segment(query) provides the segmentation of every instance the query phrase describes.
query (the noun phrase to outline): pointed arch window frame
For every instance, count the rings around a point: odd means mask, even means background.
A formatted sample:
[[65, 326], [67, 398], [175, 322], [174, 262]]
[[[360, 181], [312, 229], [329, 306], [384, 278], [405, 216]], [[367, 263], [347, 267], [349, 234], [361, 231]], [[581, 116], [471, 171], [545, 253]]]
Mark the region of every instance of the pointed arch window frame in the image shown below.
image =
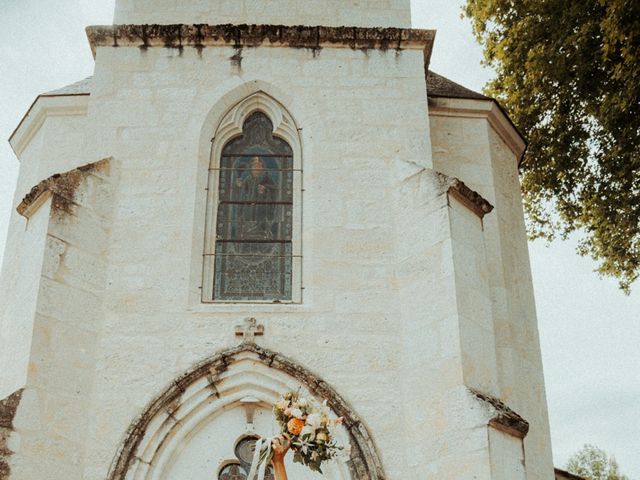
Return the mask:
[[[201, 302], [206, 303], [225, 303], [272, 304], [276, 303], [289, 304], [302, 303], [303, 284], [302, 279], [302, 226], [303, 160], [300, 132], [293, 118], [282, 104], [264, 92], [256, 92], [238, 103], [225, 113], [212, 136], [208, 170], [207, 193]], [[230, 141], [242, 135], [245, 121], [256, 112], [264, 114], [271, 122], [273, 126], [272, 135], [286, 141], [292, 151], [293, 161], [291, 256], [292, 270], [291, 299], [252, 299], [236, 300], [215, 298], [214, 289], [216, 258], [217, 220], [219, 200], [221, 162], [223, 150]]]

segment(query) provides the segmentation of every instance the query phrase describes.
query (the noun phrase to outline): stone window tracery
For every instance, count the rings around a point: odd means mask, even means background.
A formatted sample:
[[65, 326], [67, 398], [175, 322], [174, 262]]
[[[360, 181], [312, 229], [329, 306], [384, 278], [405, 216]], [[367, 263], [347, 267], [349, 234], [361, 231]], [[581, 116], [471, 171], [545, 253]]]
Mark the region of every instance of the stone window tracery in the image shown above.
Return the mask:
[[298, 132], [290, 116], [271, 97], [259, 92], [244, 100], [227, 114], [219, 126], [212, 144], [205, 242], [203, 288], [203, 302], [273, 302], [278, 303], [299, 302], [301, 298], [301, 259], [300, 236], [301, 165]]
[[287, 142], [272, 135], [273, 126], [270, 120], [262, 112], [255, 112], [243, 124], [243, 135], [232, 140], [223, 148], [220, 164], [215, 257], [214, 299], [229, 300], [291, 300], [291, 289], [292, 190], [293, 186], [292, 151]]
[[[234, 451], [236, 459], [231, 460], [224, 462], [222, 468], [219, 469], [218, 480], [247, 480], [251, 464], [253, 458], [255, 445], [257, 437], [253, 436], [245, 436], [238, 439], [235, 446]], [[265, 473], [265, 480], [274, 480], [274, 474], [271, 466], [268, 466]]]

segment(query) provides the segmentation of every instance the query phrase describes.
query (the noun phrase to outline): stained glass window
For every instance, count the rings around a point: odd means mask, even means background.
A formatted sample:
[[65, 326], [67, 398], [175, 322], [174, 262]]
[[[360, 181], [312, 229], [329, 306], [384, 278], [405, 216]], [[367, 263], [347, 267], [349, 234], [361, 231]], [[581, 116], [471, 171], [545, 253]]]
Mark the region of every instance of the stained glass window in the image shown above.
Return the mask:
[[[256, 441], [256, 437], [250, 436], [241, 439], [236, 445], [235, 450], [236, 460], [229, 462], [219, 471], [218, 480], [248, 480], [248, 476], [253, 458], [255, 445]], [[265, 480], [274, 480], [274, 473], [270, 464], [265, 471]]]
[[225, 466], [220, 472], [218, 476], [219, 480], [247, 480], [247, 472], [245, 472], [239, 464], [232, 463]]
[[283, 140], [273, 136], [273, 125], [265, 114], [257, 112], [248, 117], [244, 123], [242, 135], [230, 141], [224, 146], [220, 160], [216, 225], [213, 299], [238, 301], [249, 300], [291, 300], [292, 278], [293, 155], [291, 147]]

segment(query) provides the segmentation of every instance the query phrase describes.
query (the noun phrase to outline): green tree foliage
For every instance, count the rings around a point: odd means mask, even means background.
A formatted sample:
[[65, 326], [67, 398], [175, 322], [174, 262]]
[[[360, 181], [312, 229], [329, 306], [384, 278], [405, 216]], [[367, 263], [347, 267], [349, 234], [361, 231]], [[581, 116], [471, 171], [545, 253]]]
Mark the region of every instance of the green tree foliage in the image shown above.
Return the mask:
[[618, 278], [623, 289], [627, 291], [640, 272], [640, 0], [467, 0], [465, 14], [472, 19], [475, 34], [484, 47], [485, 62], [496, 70], [497, 76], [486, 88], [486, 93], [498, 99], [530, 142], [521, 171], [530, 236], [551, 239], [579, 230], [587, 232], [579, 248], [580, 254], [592, 256], [599, 263], [598, 272]]
[[612, 456], [608, 456], [605, 452], [591, 445], [584, 445], [582, 449], [577, 452], [570, 458], [566, 468], [569, 472], [579, 476], [587, 480], [630, 480], [626, 476], [621, 474], [616, 460]]

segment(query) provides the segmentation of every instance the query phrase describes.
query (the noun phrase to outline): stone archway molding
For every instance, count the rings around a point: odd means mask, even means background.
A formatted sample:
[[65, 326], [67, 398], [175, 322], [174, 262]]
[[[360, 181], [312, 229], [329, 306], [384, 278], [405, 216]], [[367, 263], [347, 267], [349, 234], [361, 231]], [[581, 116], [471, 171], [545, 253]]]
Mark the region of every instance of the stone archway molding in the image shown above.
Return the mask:
[[[285, 356], [246, 341], [237, 347], [219, 353], [203, 361], [173, 381], [163, 392], [150, 402], [144, 411], [130, 426], [111, 466], [108, 480], [133, 480], [158, 478], [158, 472], [172, 455], [172, 449], [197, 428], [198, 424], [222, 409], [240, 401], [247, 391], [263, 403], [273, 404], [282, 392], [298, 383], [319, 399], [325, 400], [335, 414], [344, 418], [344, 425], [350, 437], [351, 457], [348, 466], [352, 480], [386, 480], [380, 459], [373, 441], [366, 427], [353, 410], [335, 390], [320, 378], [296, 362]], [[272, 371], [277, 375], [264, 375]]]

